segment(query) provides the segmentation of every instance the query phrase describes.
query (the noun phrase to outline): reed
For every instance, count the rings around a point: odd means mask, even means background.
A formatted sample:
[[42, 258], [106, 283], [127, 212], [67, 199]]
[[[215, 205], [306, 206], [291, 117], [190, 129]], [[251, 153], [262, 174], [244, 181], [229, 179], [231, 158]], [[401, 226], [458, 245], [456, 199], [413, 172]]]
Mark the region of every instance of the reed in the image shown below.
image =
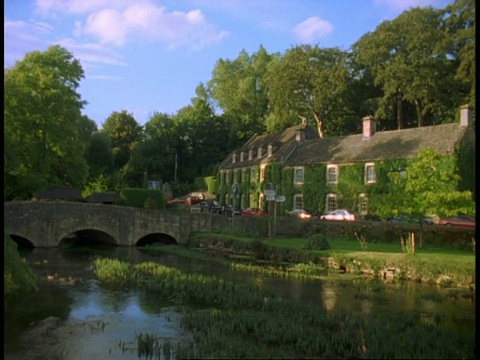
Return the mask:
[[[218, 277], [187, 273], [157, 263], [149, 262], [135, 265], [113, 262], [108, 259], [97, 259], [94, 264], [96, 274], [108, 274], [108, 284], [115, 283], [118, 276], [118, 285], [125, 285], [124, 269], [128, 269], [131, 286], [154, 292], [161, 299], [171, 299], [180, 304], [196, 304], [195, 308], [185, 306], [180, 323], [181, 327], [192, 334], [193, 343], [163, 344], [161, 354], [165, 359], [176, 358], [328, 358], [336, 359], [351, 358], [373, 359], [380, 358], [433, 358], [440, 359], [459, 358], [466, 359], [475, 358], [475, 333], [461, 334], [451, 332], [442, 326], [442, 317], [427, 321], [416, 314], [405, 312], [378, 315], [374, 313], [362, 315], [345, 310], [331, 313], [315, 305], [302, 305], [292, 300], [278, 296], [258, 287], [230, 282]], [[142, 355], [158, 353], [159, 346], [154, 335], [146, 334], [137, 339], [137, 349], [142, 349]], [[366, 289], [372, 297], [383, 293], [384, 285], [379, 281], [368, 284]]]

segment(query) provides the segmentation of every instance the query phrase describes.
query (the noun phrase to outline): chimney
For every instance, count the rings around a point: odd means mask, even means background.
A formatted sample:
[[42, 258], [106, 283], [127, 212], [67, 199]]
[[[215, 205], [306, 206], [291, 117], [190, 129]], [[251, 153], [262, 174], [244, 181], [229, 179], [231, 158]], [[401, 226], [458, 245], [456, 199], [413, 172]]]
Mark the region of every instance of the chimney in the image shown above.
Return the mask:
[[472, 112], [470, 106], [467, 104], [460, 107], [460, 127], [467, 127], [470, 125], [471, 121], [471, 114]]
[[363, 123], [363, 139], [367, 139], [371, 138], [374, 134], [376, 130], [376, 122], [373, 117], [370, 115], [368, 116], [367, 116], [362, 119]]
[[299, 129], [296, 129], [295, 134], [295, 140], [298, 142], [302, 142], [305, 138], [305, 129], [303, 128]]

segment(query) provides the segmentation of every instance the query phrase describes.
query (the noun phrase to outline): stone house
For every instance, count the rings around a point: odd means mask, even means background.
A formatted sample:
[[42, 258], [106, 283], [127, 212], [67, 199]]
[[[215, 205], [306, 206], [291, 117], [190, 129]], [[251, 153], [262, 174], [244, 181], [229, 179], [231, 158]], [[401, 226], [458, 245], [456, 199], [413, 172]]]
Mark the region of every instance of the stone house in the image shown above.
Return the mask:
[[[217, 181], [217, 197], [221, 203], [228, 203], [241, 208], [252, 207], [267, 208], [267, 195], [271, 195], [271, 189], [275, 189], [275, 195], [285, 195], [284, 210], [305, 209], [313, 213], [324, 213], [340, 207], [345, 208], [359, 215], [367, 215], [370, 211], [370, 189], [384, 187], [385, 172], [396, 172], [404, 176], [408, 160], [416, 158], [421, 150], [429, 148], [444, 156], [458, 156], [460, 149], [468, 149], [471, 153], [475, 144], [475, 136], [471, 110], [467, 105], [460, 109], [459, 122], [391, 131], [376, 131], [376, 121], [370, 116], [363, 118], [363, 134], [319, 138], [315, 130], [307, 125], [302, 124], [273, 133], [264, 135], [255, 135], [240, 148], [228, 155], [220, 165]], [[352, 188], [341, 182], [349, 176], [359, 179]]]

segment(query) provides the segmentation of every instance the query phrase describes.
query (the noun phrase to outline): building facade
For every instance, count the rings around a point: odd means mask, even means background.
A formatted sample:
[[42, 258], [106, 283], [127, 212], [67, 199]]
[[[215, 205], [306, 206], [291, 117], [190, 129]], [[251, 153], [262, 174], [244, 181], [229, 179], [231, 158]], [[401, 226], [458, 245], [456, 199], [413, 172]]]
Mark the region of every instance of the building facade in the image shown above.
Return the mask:
[[[464, 179], [473, 177], [475, 136], [471, 109], [464, 105], [459, 111], [459, 120], [454, 123], [389, 131], [378, 131], [375, 119], [369, 116], [362, 119], [363, 125], [361, 134], [319, 138], [314, 129], [304, 123], [275, 133], [254, 136], [239, 149], [228, 155], [220, 165], [217, 181], [217, 199], [224, 204], [231, 204], [240, 208], [254, 207], [268, 210], [272, 192], [286, 198], [282, 206], [283, 211], [298, 209], [304, 209], [315, 214], [321, 214], [339, 208], [345, 208], [362, 217], [375, 212], [381, 194], [391, 191], [394, 184], [391, 180], [397, 176], [405, 176], [408, 164], [416, 158], [422, 150], [430, 149], [444, 157], [451, 157], [457, 161], [464, 154], [469, 154], [469, 158], [457, 167]], [[466, 182], [465, 189], [474, 186], [474, 179], [470, 179], [470, 183]]]

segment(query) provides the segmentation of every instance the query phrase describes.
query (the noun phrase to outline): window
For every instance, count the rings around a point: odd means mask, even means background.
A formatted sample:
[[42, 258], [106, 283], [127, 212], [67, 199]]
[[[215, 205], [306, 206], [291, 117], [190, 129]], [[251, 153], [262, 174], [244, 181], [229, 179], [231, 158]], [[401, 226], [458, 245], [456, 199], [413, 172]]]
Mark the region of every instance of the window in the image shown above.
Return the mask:
[[365, 166], [365, 182], [366, 184], [371, 183], [375, 183], [376, 181], [375, 170], [374, 163], [366, 163]]
[[294, 195], [293, 203], [294, 207], [293, 210], [300, 209], [304, 209], [304, 205], [303, 196], [302, 194], [298, 194]]
[[240, 160], [241, 162], [244, 161], [244, 154], [243, 150], [240, 154]]
[[337, 207], [337, 195], [335, 194], [327, 194], [326, 201], [326, 212], [329, 212], [335, 210]]
[[328, 165], [327, 168], [327, 184], [337, 184], [338, 180], [338, 166], [336, 165]]
[[260, 158], [262, 157], [262, 147], [259, 147], [257, 153], [257, 157]]
[[368, 212], [368, 199], [367, 194], [361, 193], [363, 194], [359, 194], [359, 211], [361, 215], [366, 215]]
[[253, 150], [249, 150], [248, 160], [252, 160], [253, 158]]
[[229, 185], [230, 181], [229, 182], [230, 178], [230, 174], [227, 170], [225, 173], [225, 184], [228, 185]]
[[242, 183], [246, 181], [246, 169], [242, 169], [241, 173], [241, 177], [240, 182]]
[[265, 166], [262, 166], [260, 169], [260, 182], [264, 181], [265, 177]]
[[238, 154], [233, 154], [232, 157], [232, 164], [235, 164], [236, 162], [236, 155]]
[[272, 145], [268, 145], [268, 155], [269, 157], [272, 156], [273, 152], [273, 147]]
[[304, 182], [304, 167], [295, 167], [294, 172], [294, 184], [297, 185], [302, 185]]

